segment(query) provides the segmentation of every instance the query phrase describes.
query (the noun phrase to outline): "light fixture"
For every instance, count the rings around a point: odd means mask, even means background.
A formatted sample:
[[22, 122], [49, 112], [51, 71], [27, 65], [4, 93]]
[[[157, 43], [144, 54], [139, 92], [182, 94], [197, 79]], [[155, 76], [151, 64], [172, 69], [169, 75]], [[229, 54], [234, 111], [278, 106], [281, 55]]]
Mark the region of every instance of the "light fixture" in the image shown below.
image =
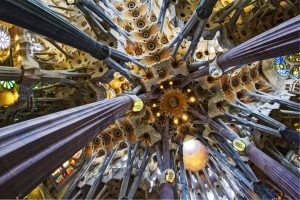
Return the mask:
[[197, 171], [201, 170], [205, 167], [208, 160], [208, 152], [206, 147], [198, 140], [190, 136], [188, 136], [185, 139], [184, 143], [183, 141], [183, 158], [184, 164], [186, 169], [193, 171]]
[[176, 126], [179, 122], [179, 121], [176, 117], [173, 121]]
[[196, 102], [196, 98], [193, 96], [192, 95], [189, 99], [189, 102], [193, 103]]
[[182, 117], [183, 120], [186, 121], [188, 120], [188, 116], [185, 114], [183, 114]]

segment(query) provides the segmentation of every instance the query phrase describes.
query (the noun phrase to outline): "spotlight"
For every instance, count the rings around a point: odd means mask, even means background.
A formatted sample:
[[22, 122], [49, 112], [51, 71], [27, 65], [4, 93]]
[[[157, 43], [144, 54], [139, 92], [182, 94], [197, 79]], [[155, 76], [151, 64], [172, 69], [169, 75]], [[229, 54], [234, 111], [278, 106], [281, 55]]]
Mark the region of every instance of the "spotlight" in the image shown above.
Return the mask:
[[176, 126], [179, 122], [179, 121], [176, 117], [173, 121]]
[[186, 121], [188, 120], [188, 116], [185, 114], [183, 114], [182, 117], [183, 120]]

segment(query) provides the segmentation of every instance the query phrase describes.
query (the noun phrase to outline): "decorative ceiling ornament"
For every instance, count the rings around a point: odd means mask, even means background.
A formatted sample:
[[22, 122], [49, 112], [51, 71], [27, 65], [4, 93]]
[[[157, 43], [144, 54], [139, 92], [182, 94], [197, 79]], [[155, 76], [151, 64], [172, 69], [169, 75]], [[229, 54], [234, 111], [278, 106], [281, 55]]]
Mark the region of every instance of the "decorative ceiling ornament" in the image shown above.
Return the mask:
[[187, 103], [187, 99], [185, 95], [179, 90], [175, 90], [171, 89], [171, 90], [166, 91], [162, 96], [160, 103], [160, 107], [162, 112], [171, 117], [179, 117], [184, 114], [184, 112], [186, 109]]
[[[183, 179], [193, 189], [204, 181], [204, 189], [208, 195], [213, 195], [212, 191], [215, 185], [218, 194], [215, 198], [230, 189], [225, 182], [233, 180], [229, 175], [235, 175], [235, 171], [226, 173], [240, 164], [236, 159], [240, 159], [247, 165], [245, 158], [240, 158], [233, 149], [232, 145], [241, 152], [244, 151], [243, 141], [233, 140], [231, 135], [242, 137], [249, 136], [254, 146], [263, 146], [270, 136], [264, 131], [272, 130], [276, 132], [270, 112], [275, 109], [279, 111], [279, 105], [262, 104], [258, 97], [267, 95], [259, 92], [273, 93], [277, 88], [271, 88], [262, 71], [260, 64], [254, 66], [250, 64], [242, 65], [242, 69], [233, 71], [216, 64], [217, 56], [226, 48], [232, 49], [231, 43], [238, 44], [271, 26], [283, 12], [279, 11], [277, 16], [272, 14], [274, 9], [267, 13], [259, 12], [269, 10], [262, 6], [257, 7], [257, 2], [268, 2], [264, 0], [255, 2], [250, 6], [245, 7], [240, 4], [248, 0], [219, 0], [214, 8], [212, 14], [199, 29], [195, 26], [187, 32], [176, 52], [172, 54], [174, 47], [169, 45], [191, 19], [199, 21], [195, 16], [197, 4], [213, 0], [101, 0], [83, 0], [91, 3], [102, 11], [120, 27], [120, 31], [127, 31], [129, 36], [121, 35], [103, 19], [89, 11], [85, 13], [74, 5], [67, 5], [65, 0], [42, 0], [52, 9], [90, 37], [111, 47], [111, 52], [100, 52], [107, 55], [115, 53], [115, 48], [125, 54], [118, 54], [116, 63], [101, 61], [80, 50], [31, 33], [34, 40], [30, 41], [34, 59], [43, 71], [68, 69], [69, 79], [64, 83], [46, 84], [34, 89], [34, 113], [39, 112], [45, 114], [83, 105], [108, 98], [133, 94], [142, 95], [142, 99], [133, 99], [130, 111], [120, 119], [101, 132], [96, 132], [89, 144], [82, 153], [88, 159], [97, 161], [88, 168], [88, 160], [82, 169], [86, 170], [86, 175], [79, 174], [75, 179], [82, 180], [83, 184], [70, 183], [79, 190], [77, 198], [100, 198], [123, 199], [118, 193], [120, 182], [131, 194], [125, 198], [156, 199], [161, 189], [156, 177], [161, 177], [163, 183], [174, 184], [182, 195], [186, 189]], [[277, 63], [279, 71], [289, 65], [285, 79], [278, 77], [273, 63], [274, 59], [270, 59], [270, 66], [278, 79], [285, 81], [296, 81], [287, 77], [299, 78], [299, 54], [283, 56], [284, 62], [279, 59]], [[94, 177], [102, 177], [103, 188], [102, 196], [81, 196], [86, 193], [85, 188], [98, 188]], [[4, 90], [4, 96], [0, 91], [0, 105], [8, 106], [15, 102], [11, 90]], [[258, 125], [264, 120], [268, 120], [258, 128], [266, 127], [271, 120], [273, 128], [263, 130], [261, 135], [246, 123]], [[168, 1], [172, 4], [167, 9], [163, 24], [159, 15], [162, 3]], [[239, 191], [234, 194], [244, 195], [242, 184], [251, 195], [254, 189], [243, 183], [234, 187]], [[178, 172], [177, 168], [181, 163], [181, 154], [176, 153], [183, 140], [183, 161], [185, 166]], [[287, 173], [274, 173], [265, 170], [268, 176], [281, 180]], [[219, 144], [212, 131], [216, 132], [228, 139], [229, 146], [223, 141]], [[250, 170], [255, 162], [248, 168], [239, 167], [239, 176], [245, 176], [245, 181], [249, 178], [243, 170]], [[271, 137], [273, 146], [278, 142], [287, 145], [283, 138]], [[158, 166], [166, 163], [166, 153], [170, 152], [171, 166]], [[128, 71], [142, 77], [140, 79], [126, 76]], [[141, 158], [142, 150], [148, 148], [148, 158]], [[294, 148], [294, 144], [288, 143], [292, 148], [281, 146], [284, 153]], [[20, 102], [11, 108], [21, 105], [24, 94], [20, 92]], [[133, 58], [144, 64], [144, 68], [133, 62]], [[57, 100], [67, 101], [68, 107], [64, 107]], [[257, 98], [249, 96], [249, 92], [257, 92]], [[204, 197], [202, 193], [197, 192], [195, 199]], [[281, 164], [286, 164], [273, 155], [274, 160]], [[135, 180], [139, 177], [139, 182], [130, 181], [133, 174]], [[103, 115], [110, 116], [110, 107]], [[224, 191], [219, 187], [223, 182], [226, 187]], [[80, 113], [80, 119], [86, 115], [87, 112]], [[89, 77], [81, 76], [80, 73], [88, 73]], [[246, 119], [244, 124], [235, 119]], [[176, 179], [180, 174], [186, 178], [180, 177], [180, 183]], [[225, 116], [235, 113], [236, 118]], [[146, 170], [141, 166], [146, 166], [150, 156], [150, 160]], [[208, 172], [207, 179], [201, 170]], [[284, 104], [290, 103], [289, 99], [285, 98]], [[87, 120], [87, 125], [97, 122]], [[264, 152], [258, 153], [264, 156], [266, 149], [261, 148]], [[24, 75], [32, 75], [28, 69]], [[207, 6], [200, 9], [206, 13]], [[197, 71], [202, 75], [192, 76]], [[260, 117], [268, 110], [267, 116]], [[70, 0], [69, 4], [77, 2]], [[299, 84], [294, 87], [299, 90]], [[253, 117], [253, 111], [258, 111]], [[286, 66], [281, 66], [286, 61]], [[218, 184], [217, 177], [221, 180]], [[76, 82], [76, 85], [68, 84]], [[0, 124], [2, 115], [0, 112]], [[240, 179], [236, 177], [238, 184]]]
[[8, 28], [1, 25], [0, 26], [0, 49], [2, 50], [6, 49], [10, 47], [11, 40], [8, 30]]

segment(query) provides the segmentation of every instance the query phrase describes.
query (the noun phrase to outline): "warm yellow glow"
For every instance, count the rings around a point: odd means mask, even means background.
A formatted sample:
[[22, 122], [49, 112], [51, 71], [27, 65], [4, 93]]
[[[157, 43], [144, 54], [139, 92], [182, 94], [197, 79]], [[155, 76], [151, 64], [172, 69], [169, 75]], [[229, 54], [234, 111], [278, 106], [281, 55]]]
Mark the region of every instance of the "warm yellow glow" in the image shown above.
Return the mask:
[[160, 89], [164, 89], [163, 84], [162, 86], [161, 84]]
[[14, 104], [18, 101], [19, 95], [17, 90], [12, 91], [8, 91], [0, 92], [0, 108], [1, 106], [5, 107], [10, 106]]
[[294, 127], [300, 126], [298, 125], [300, 124], [296, 122], [295, 124], [294, 122]]
[[171, 81], [170, 80], [169, 85], [173, 85], [173, 81]]
[[15, 102], [19, 99], [19, 95], [18, 91], [15, 90], [13, 93], [15, 101]]
[[15, 39], [15, 41], [19, 40], [19, 36], [17, 34], [14, 39]]
[[19, 43], [16, 47], [16, 51], [19, 51], [20, 50], [20, 46]]
[[158, 104], [154, 103], [152, 105], [153, 108], [157, 107], [157, 105]]
[[196, 98], [193, 96], [192, 95], [189, 99], [189, 102], [193, 103], [196, 102]]
[[188, 120], [188, 116], [185, 114], [183, 114], [182, 117], [183, 120], [186, 121]]
[[133, 108], [133, 112], [138, 112], [142, 110], [144, 105], [143, 101], [142, 100], [138, 100], [134, 102]]
[[176, 117], [173, 121], [176, 126], [179, 122], [179, 121]]
[[255, 8], [254, 5], [250, 5], [246, 7], [245, 6], [244, 11], [245, 13], [249, 13], [250, 12]]
[[71, 165], [75, 165], [76, 163], [77, 162], [73, 159], [71, 159], [70, 162]]
[[183, 144], [183, 159], [185, 168], [192, 171], [198, 171], [204, 168], [205, 167], [208, 160], [208, 152], [205, 146], [199, 141], [195, 139], [189, 139], [191, 140], [184, 141]]
[[40, 186], [37, 187], [30, 192], [27, 196], [27, 199], [31, 200], [36, 199], [44, 199], [44, 195], [42, 193], [40, 189]]
[[17, 60], [19, 63], [22, 59], [22, 58], [20, 54], [17, 58]]
[[12, 28], [14, 26], [11, 24], [0, 20], [0, 25], [3, 25], [9, 28]]
[[156, 114], [157, 117], [160, 117], [161, 114], [158, 112]]
[[187, 90], [188, 94], [189, 93], [192, 91], [189, 87]]

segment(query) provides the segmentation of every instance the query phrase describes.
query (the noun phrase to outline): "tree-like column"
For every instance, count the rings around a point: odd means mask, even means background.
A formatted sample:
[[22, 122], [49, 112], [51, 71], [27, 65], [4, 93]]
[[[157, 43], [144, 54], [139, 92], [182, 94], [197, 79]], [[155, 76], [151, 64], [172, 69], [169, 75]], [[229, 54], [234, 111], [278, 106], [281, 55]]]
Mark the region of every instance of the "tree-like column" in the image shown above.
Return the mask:
[[0, 129], [0, 198], [11, 199], [18, 197], [23, 197], [48, 176], [57, 168], [94, 138], [111, 123], [124, 116], [126, 112], [130, 111], [134, 103], [138, 98], [135, 96], [127, 95], [97, 102], [51, 114], [5, 127]]

